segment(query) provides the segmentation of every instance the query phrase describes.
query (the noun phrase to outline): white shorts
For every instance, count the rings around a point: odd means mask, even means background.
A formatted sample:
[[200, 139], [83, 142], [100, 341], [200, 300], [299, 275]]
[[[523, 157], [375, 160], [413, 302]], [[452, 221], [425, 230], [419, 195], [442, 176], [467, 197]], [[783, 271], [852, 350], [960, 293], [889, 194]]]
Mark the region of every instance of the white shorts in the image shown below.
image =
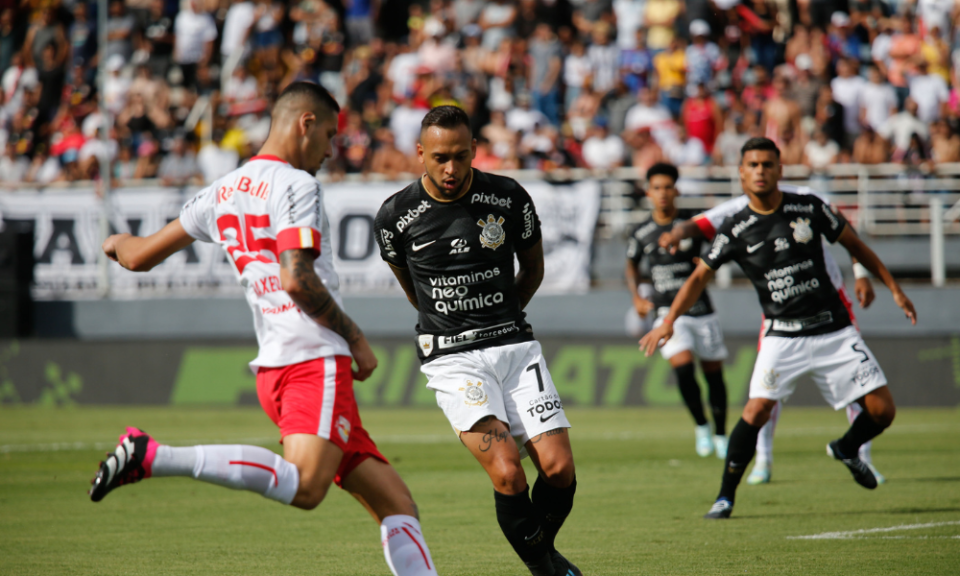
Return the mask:
[[819, 388], [825, 400], [836, 410], [843, 408], [866, 394], [887, 384], [885, 375], [854, 325], [834, 332], [815, 336], [787, 337], [769, 336], [763, 337], [750, 384], [749, 397], [785, 400], [794, 392], [797, 378], [808, 373]]
[[[718, 317], [716, 312], [702, 316], [693, 317], [684, 315], [676, 319], [674, 323], [674, 334], [661, 348], [661, 354], [667, 360], [684, 351], [689, 351], [695, 354], [699, 359], [709, 361], [717, 361], [726, 359], [728, 355]], [[663, 322], [662, 314], [654, 324], [654, 328], [659, 327]]]
[[427, 387], [435, 391], [438, 404], [457, 433], [468, 431], [482, 418], [492, 416], [508, 425], [512, 435], [521, 449], [528, 440], [551, 430], [570, 427], [538, 342], [531, 342], [492, 347], [441, 356], [421, 366], [421, 370], [429, 379]]

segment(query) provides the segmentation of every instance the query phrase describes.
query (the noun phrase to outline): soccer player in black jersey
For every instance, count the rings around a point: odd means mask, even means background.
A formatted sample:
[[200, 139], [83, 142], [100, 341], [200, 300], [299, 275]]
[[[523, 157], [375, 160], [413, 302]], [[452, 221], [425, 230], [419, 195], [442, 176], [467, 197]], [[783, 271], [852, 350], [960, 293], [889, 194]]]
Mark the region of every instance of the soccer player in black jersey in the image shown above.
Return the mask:
[[790, 397], [798, 377], [809, 373], [827, 402], [838, 410], [855, 401], [865, 408], [843, 436], [827, 444], [827, 454], [844, 463], [858, 483], [869, 489], [877, 488], [877, 481], [870, 469], [857, 457], [859, 446], [883, 432], [893, 421], [896, 409], [882, 370], [854, 326], [826, 271], [820, 237], [840, 244], [891, 290], [894, 300], [914, 325], [917, 311], [877, 255], [858, 238], [841, 215], [815, 196], [781, 192], [777, 186], [781, 171], [778, 147], [766, 138], [752, 138], [743, 147], [739, 174], [750, 204], [723, 222], [708, 254], [680, 290], [662, 325], [641, 338], [640, 345], [649, 356], [660, 342], [671, 338], [673, 322], [695, 302], [719, 265], [735, 259], [755, 286], [764, 312], [764, 331], [750, 386], [749, 399], [731, 435], [719, 496], [705, 518], [728, 518], [733, 510], [736, 489], [755, 451], [758, 433], [777, 401]]
[[[567, 430], [570, 426], [539, 346], [523, 311], [542, 281], [544, 268], [540, 224], [530, 196], [516, 181], [471, 169], [476, 147], [466, 113], [451, 105], [433, 108], [423, 119], [417, 153], [425, 173], [420, 179], [386, 200], [378, 213], [374, 227], [382, 258], [389, 264], [411, 303], [419, 310], [417, 345], [422, 368], [441, 408], [461, 440], [487, 472], [493, 484], [497, 518], [506, 538], [534, 576], [577, 576], [581, 572], [554, 549], [558, 531], [571, 510], [576, 486], [574, 463]], [[530, 495], [520, 457], [528, 453], [539, 473]], [[514, 275], [514, 254], [520, 270]]]
[[[656, 318], [654, 329], [662, 323], [679, 289], [697, 266], [703, 245], [702, 238], [684, 240], [673, 253], [659, 246], [660, 235], [696, 215], [693, 211], [678, 209], [674, 202], [679, 193], [675, 185], [679, 175], [676, 166], [658, 162], [647, 171], [647, 197], [653, 207], [650, 218], [639, 224], [629, 238], [625, 274], [637, 313], [643, 318], [652, 312]], [[673, 337], [661, 347], [662, 356], [669, 361], [675, 372], [680, 393], [696, 424], [696, 452], [704, 458], [715, 451], [719, 459], [726, 458], [727, 444], [725, 426], [727, 407], [727, 394], [722, 372], [722, 362], [727, 356], [719, 321], [707, 294], [704, 290], [691, 309], [675, 320]], [[708, 386], [715, 436], [711, 437], [711, 430], [704, 413], [700, 389], [695, 377], [694, 352], [699, 358]], [[643, 259], [647, 260], [653, 288], [652, 299], [643, 298], [637, 290], [641, 280], [639, 266]]]

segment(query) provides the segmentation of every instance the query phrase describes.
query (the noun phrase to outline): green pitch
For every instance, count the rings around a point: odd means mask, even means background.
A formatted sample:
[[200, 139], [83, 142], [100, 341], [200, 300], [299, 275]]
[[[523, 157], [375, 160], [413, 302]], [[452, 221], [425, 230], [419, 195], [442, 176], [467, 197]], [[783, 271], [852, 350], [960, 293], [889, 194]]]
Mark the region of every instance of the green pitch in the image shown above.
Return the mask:
[[[902, 409], [893, 428], [874, 444], [874, 462], [889, 481], [872, 493], [856, 485], [844, 467], [825, 456], [824, 445], [846, 428], [845, 415], [828, 409], [785, 408], [778, 432], [772, 485], [743, 486], [731, 521], [702, 521], [717, 492], [722, 465], [715, 457], [696, 457], [690, 418], [679, 410], [569, 410], [579, 483], [575, 509], [558, 541], [558, 547], [589, 575], [743, 574], [856, 575], [960, 574], [960, 419], [955, 409]], [[56, 409], [0, 408], [0, 575], [388, 575], [378, 542], [380, 529], [350, 497], [335, 489], [317, 511], [302, 512], [259, 497], [183, 479], [158, 479], [119, 489], [95, 505], [84, 494], [103, 451], [128, 424], [140, 426], [165, 443], [246, 442], [277, 448], [275, 428], [258, 409], [197, 410], [166, 408]], [[455, 438], [438, 410], [365, 410], [366, 425], [412, 489], [420, 507], [423, 527], [441, 575], [520, 575], [525, 572], [497, 528], [489, 480]], [[827, 534], [814, 540], [794, 537]]]

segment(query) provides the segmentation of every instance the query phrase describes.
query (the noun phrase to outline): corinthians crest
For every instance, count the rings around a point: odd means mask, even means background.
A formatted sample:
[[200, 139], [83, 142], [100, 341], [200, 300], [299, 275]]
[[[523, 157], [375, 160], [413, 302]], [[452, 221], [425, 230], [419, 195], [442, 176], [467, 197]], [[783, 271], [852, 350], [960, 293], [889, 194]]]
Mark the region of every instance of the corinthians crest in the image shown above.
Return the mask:
[[799, 218], [795, 221], [790, 223], [790, 226], [794, 229], [793, 236], [796, 242], [801, 243], [808, 243], [813, 237], [813, 232], [810, 226], [810, 218]]
[[764, 369], [763, 374], [762, 383], [765, 388], [771, 390], [776, 388], [779, 374], [772, 369], [768, 370]]
[[480, 238], [482, 246], [494, 250], [503, 244], [505, 237], [505, 232], [502, 226], [505, 220], [502, 216], [497, 219], [492, 215], [488, 215], [486, 222], [481, 219], [477, 221], [477, 225], [483, 228]]
[[485, 392], [482, 388], [482, 382], [473, 383], [468, 380], [466, 383], [466, 387], [459, 388], [460, 391], [464, 392], [465, 400], [465, 404], [469, 406], [481, 406], [488, 402], [488, 398]]

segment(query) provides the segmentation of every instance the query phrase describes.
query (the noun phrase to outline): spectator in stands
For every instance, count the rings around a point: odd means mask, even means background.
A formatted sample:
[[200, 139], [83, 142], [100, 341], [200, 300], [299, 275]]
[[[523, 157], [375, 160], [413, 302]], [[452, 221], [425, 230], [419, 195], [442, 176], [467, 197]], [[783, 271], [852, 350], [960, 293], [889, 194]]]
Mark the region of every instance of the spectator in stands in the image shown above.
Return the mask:
[[374, 22], [378, 5], [378, 0], [348, 0], [344, 3], [345, 9], [345, 24], [347, 35], [347, 44], [352, 47], [370, 44], [374, 37]]
[[814, 133], [812, 139], [805, 145], [803, 153], [803, 163], [816, 173], [821, 174], [825, 173], [827, 167], [837, 162], [837, 159], [840, 152], [840, 147], [837, 142], [830, 139], [825, 131], [818, 128]]
[[583, 0], [573, 12], [572, 22], [582, 38], [590, 38], [594, 36], [595, 31], [598, 26], [608, 26], [613, 19], [612, 10], [612, 4], [611, 0]]
[[799, 134], [791, 128], [784, 128], [777, 136], [776, 140], [781, 151], [781, 163], [784, 165], [798, 165], [803, 163], [803, 157], [805, 149], [804, 141]]
[[202, 183], [202, 176], [193, 153], [187, 149], [187, 145], [183, 136], [179, 135], [173, 138], [169, 154], [164, 157], [160, 164], [157, 175], [165, 186], [183, 186]]
[[57, 61], [57, 49], [54, 43], [48, 43], [43, 47], [40, 59], [36, 65], [37, 74], [41, 89], [38, 110], [44, 121], [52, 119], [60, 106], [64, 87], [65, 74], [61, 63]]
[[134, 155], [132, 142], [128, 140], [123, 140], [119, 145], [117, 158], [111, 165], [113, 173], [113, 177], [117, 182], [121, 186], [126, 181], [134, 179], [136, 174], [137, 161]]
[[960, 162], [960, 136], [953, 132], [948, 123], [944, 120], [937, 120], [931, 127], [931, 160], [938, 164]]
[[107, 25], [107, 41], [106, 54], [108, 58], [115, 55], [122, 57], [124, 61], [129, 61], [132, 54], [132, 44], [137, 23], [134, 17], [127, 13], [127, 9], [123, 0], [111, 0], [108, 7], [109, 14]]
[[631, 163], [637, 172], [641, 177], [645, 177], [646, 171], [655, 164], [667, 160], [661, 148], [652, 137], [650, 128], [644, 127], [633, 133], [628, 133], [627, 142], [632, 150], [631, 155]]
[[760, 123], [766, 137], [779, 143], [780, 135], [788, 132], [795, 135], [801, 133], [801, 111], [799, 105], [789, 97], [790, 91], [790, 81], [784, 76], [779, 76], [772, 82], [773, 94], [763, 105]]
[[808, 54], [799, 54], [793, 63], [796, 69], [796, 79], [790, 83], [788, 95], [790, 100], [794, 101], [799, 107], [801, 118], [813, 118], [816, 112], [816, 103], [820, 92], [820, 88], [823, 84], [819, 77], [812, 75], [811, 70], [813, 64], [812, 59]]
[[708, 38], [711, 32], [710, 26], [705, 20], [698, 19], [690, 22], [689, 29], [692, 42], [686, 49], [685, 55], [687, 94], [694, 94], [698, 85], [711, 85], [715, 72], [721, 64], [721, 55], [719, 47]]
[[165, 78], [172, 61], [175, 38], [174, 29], [174, 20], [166, 14], [163, 0], [152, 0], [149, 4], [149, 22], [142, 33], [141, 47], [146, 52], [147, 58], [146, 63], [150, 68], [154, 76]]
[[723, 116], [719, 107], [710, 94], [705, 83], [701, 83], [696, 87], [694, 95], [684, 101], [681, 111], [681, 122], [688, 134], [693, 138], [699, 139], [703, 144], [707, 154], [711, 154], [717, 137], [723, 125]]
[[606, 170], [620, 167], [623, 163], [625, 152], [624, 144], [620, 137], [614, 134], [608, 134], [606, 120], [599, 118], [590, 129], [582, 147], [582, 157], [588, 168]]
[[698, 138], [690, 137], [684, 127], [680, 126], [677, 130], [677, 139], [663, 147], [663, 152], [670, 162], [677, 166], [700, 166], [705, 164], [709, 158], [705, 147], [702, 141]]
[[914, 32], [912, 20], [906, 16], [894, 17], [895, 32], [891, 37], [889, 50], [887, 52], [887, 57], [889, 61], [887, 68], [889, 83], [895, 88], [901, 107], [909, 94], [908, 76], [913, 72], [913, 65], [920, 52], [921, 41], [918, 35]]
[[543, 113], [538, 110], [531, 108], [531, 99], [529, 94], [523, 91], [516, 96], [516, 105], [505, 114], [506, 126], [516, 133], [526, 134], [535, 131], [538, 126], [543, 126], [549, 124], [549, 120]]
[[816, 118], [816, 125], [825, 132], [827, 139], [831, 141], [843, 140], [846, 134], [845, 129], [846, 124], [844, 118], [845, 112], [843, 106], [834, 99], [833, 92], [830, 85], [824, 85], [821, 89], [817, 104]]
[[840, 58], [844, 58], [859, 59], [861, 51], [860, 38], [853, 28], [853, 24], [848, 13], [837, 11], [832, 14], [831, 19], [831, 24], [827, 40], [827, 44], [834, 63]]
[[111, 129], [109, 139], [103, 140], [104, 131], [102, 127], [98, 127], [93, 138], [87, 139], [79, 151], [79, 172], [85, 178], [92, 178], [101, 176], [100, 167], [105, 160], [113, 161], [117, 157], [118, 147], [115, 130]]
[[741, 100], [746, 109], [755, 113], [758, 115], [762, 113], [764, 103], [775, 95], [768, 71], [762, 66], [756, 65], [744, 74], [744, 83], [746, 85], [741, 94]]
[[180, 68], [183, 78], [183, 85], [189, 88], [197, 86], [197, 68], [208, 64], [213, 50], [213, 43], [218, 37], [216, 25], [211, 16], [207, 13], [200, 11], [199, 0], [190, 0], [188, 9], [181, 9], [174, 22], [175, 39], [174, 43], [173, 60]]
[[233, 149], [225, 148], [221, 146], [225, 132], [220, 128], [212, 130], [211, 140], [204, 144], [197, 155], [196, 162], [203, 176], [204, 184], [208, 185], [239, 167], [239, 154]]
[[868, 73], [869, 82], [863, 86], [862, 91], [861, 105], [859, 117], [862, 124], [871, 126], [874, 131], [878, 130], [889, 117], [897, 113], [898, 105], [896, 94], [892, 86], [885, 82], [878, 66], [870, 66]]
[[33, 159], [23, 180], [25, 182], [35, 183], [43, 185], [49, 184], [61, 178], [61, 169], [59, 161], [56, 157], [49, 155], [46, 145], [40, 144], [35, 149]]
[[561, 58], [562, 54], [561, 47], [549, 25], [545, 23], [541, 23], [536, 26], [534, 35], [529, 44], [529, 53], [531, 62], [529, 83], [531, 88], [531, 93], [536, 109], [540, 111], [552, 125], [560, 125], [560, 111], [558, 107], [560, 95], [560, 74], [562, 62]]
[[654, 57], [654, 65], [658, 76], [660, 92], [660, 101], [675, 119], [679, 117], [685, 95], [686, 83], [686, 52], [680, 39], [674, 37], [668, 45], [667, 49]]
[[3, 156], [0, 160], [0, 182], [17, 183], [25, 180], [27, 174], [31, 167], [31, 164], [27, 157], [17, 154], [16, 143], [12, 141], [8, 141], [5, 146], [5, 151]]
[[578, 39], [574, 39], [570, 45], [569, 52], [564, 58], [563, 71], [563, 82], [565, 86], [564, 103], [564, 110], [568, 113], [573, 103], [578, 97], [582, 89], [590, 80], [592, 73], [589, 59], [586, 55], [584, 44]]
[[137, 163], [134, 176], [135, 179], [145, 179], [155, 177], [161, 160], [160, 155], [160, 146], [151, 133], [145, 133], [141, 141], [136, 149], [137, 155]]
[[248, 41], [257, 16], [257, 10], [254, 2], [247, 0], [231, 0], [230, 7], [225, 14], [220, 46], [221, 62], [224, 66], [234, 54], [239, 54], [239, 62], [243, 63], [250, 54], [250, 47]]
[[638, 92], [638, 103], [628, 110], [625, 122], [625, 132], [635, 132], [641, 129], [646, 128], [650, 130], [652, 136], [659, 146], [663, 147], [676, 140], [676, 126], [669, 110], [657, 102], [657, 97], [652, 88], [644, 88]]
[[482, 44], [488, 51], [494, 51], [498, 49], [503, 41], [508, 40], [511, 36], [511, 28], [517, 19], [517, 11], [515, 6], [507, 0], [493, 0], [486, 3], [482, 9], [477, 23], [484, 30]]
[[930, 72], [927, 60], [919, 60], [916, 64], [917, 73], [909, 78], [909, 90], [910, 98], [916, 102], [918, 107], [917, 117], [923, 122], [929, 124], [946, 115], [948, 102], [950, 97], [948, 85], [940, 75]]
[[928, 138], [928, 129], [926, 124], [917, 118], [918, 105], [911, 97], [906, 99], [903, 110], [887, 119], [878, 131], [881, 136], [892, 144], [893, 157], [903, 157], [910, 144], [910, 139], [916, 133], [923, 139]]
[[742, 147], [750, 137], [745, 128], [743, 115], [738, 113], [732, 113], [727, 116], [725, 123], [725, 130], [719, 135], [713, 149], [712, 156], [713, 164], [721, 166], [736, 166], [740, 164]]
[[612, 5], [614, 19], [616, 23], [616, 29], [617, 45], [621, 52], [639, 48], [646, 49], [645, 35], [639, 37], [636, 33], [643, 29], [643, 22], [646, 0], [613, 0]]
[[[69, 27], [67, 33], [70, 54], [67, 61], [72, 69], [78, 66], [83, 67], [91, 63], [96, 56], [97, 46], [97, 33], [96, 26], [89, 18], [89, 5], [83, 2], [77, 2], [73, 8], [73, 22]], [[0, 61], [0, 70], [5, 70], [5, 64]]]
[[683, 4], [677, 0], [647, 0], [644, 17], [644, 23], [648, 28], [647, 47], [655, 54], [667, 49], [674, 37], [676, 24], [683, 13]]
[[567, 120], [573, 136], [577, 139], [582, 141], [586, 136], [589, 128], [601, 110], [601, 97], [593, 91], [591, 86], [588, 83], [580, 92], [578, 97], [573, 102], [567, 113]]
[[0, 9], [0, 74], [8, 70], [12, 67], [14, 54], [21, 53], [21, 43], [22, 31], [15, 26], [14, 17], [14, 12], [12, 8], [7, 7]]
[[57, 67], [61, 66], [66, 59], [69, 45], [62, 24], [55, 19], [56, 14], [53, 5], [41, 9], [39, 20], [30, 27], [25, 40], [23, 53], [26, 67], [36, 67], [40, 65], [43, 59], [43, 51], [49, 44], [54, 46], [54, 62]]
[[472, 162], [472, 167], [485, 172], [500, 170], [503, 163], [501, 159], [493, 153], [492, 144], [485, 137], [481, 136], [477, 140], [477, 148], [475, 156]]
[[414, 107], [412, 98], [408, 97], [391, 112], [389, 125], [394, 135], [397, 148], [411, 160], [416, 156], [416, 145], [419, 139], [420, 124], [428, 110]]
[[611, 34], [612, 28], [606, 22], [600, 21], [592, 29], [592, 43], [587, 50], [587, 55], [589, 59], [592, 71], [592, 86], [597, 93], [604, 94], [613, 88], [618, 77], [619, 65], [619, 48], [612, 43]]
[[104, 96], [107, 108], [113, 115], [119, 115], [126, 105], [128, 93], [131, 85], [131, 81], [121, 74], [125, 64], [123, 57], [118, 54], [114, 54], [107, 59], [106, 66], [108, 75], [104, 82]]
[[452, 5], [456, 29], [463, 31], [466, 26], [473, 24], [475, 25], [480, 16], [485, 4], [485, 0], [453, 0]]
[[249, 73], [245, 65], [239, 65], [234, 69], [233, 73], [227, 81], [223, 88], [222, 95], [223, 101], [228, 104], [253, 100], [258, 98], [260, 92], [257, 81]]
[[516, 132], [508, 127], [506, 124], [504, 112], [497, 110], [491, 111], [490, 123], [481, 129], [481, 135], [491, 143], [492, 151], [495, 155], [502, 159], [508, 159], [513, 153], [513, 149], [516, 142]]
[[852, 158], [854, 163], [865, 164], [880, 164], [888, 161], [890, 157], [889, 146], [888, 142], [881, 137], [876, 131], [871, 124], [866, 123], [863, 130], [854, 143], [853, 154]]
[[852, 149], [853, 142], [860, 131], [860, 111], [862, 100], [862, 94], [866, 83], [862, 77], [856, 75], [855, 62], [852, 58], [843, 57], [838, 60], [836, 65], [838, 76], [830, 82], [834, 100], [843, 106], [844, 126], [844, 139], [837, 142], [845, 149]]
[[[639, 89], [649, 86], [649, 76], [653, 68], [653, 57], [647, 47], [646, 38], [646, 29], [637, 27], [633, 46], [629, 48], [620, 47], [620, 77], [630, 91], [636, 93]], [[634, 0], [618, 0], [618, 2], [634, 2]]]

